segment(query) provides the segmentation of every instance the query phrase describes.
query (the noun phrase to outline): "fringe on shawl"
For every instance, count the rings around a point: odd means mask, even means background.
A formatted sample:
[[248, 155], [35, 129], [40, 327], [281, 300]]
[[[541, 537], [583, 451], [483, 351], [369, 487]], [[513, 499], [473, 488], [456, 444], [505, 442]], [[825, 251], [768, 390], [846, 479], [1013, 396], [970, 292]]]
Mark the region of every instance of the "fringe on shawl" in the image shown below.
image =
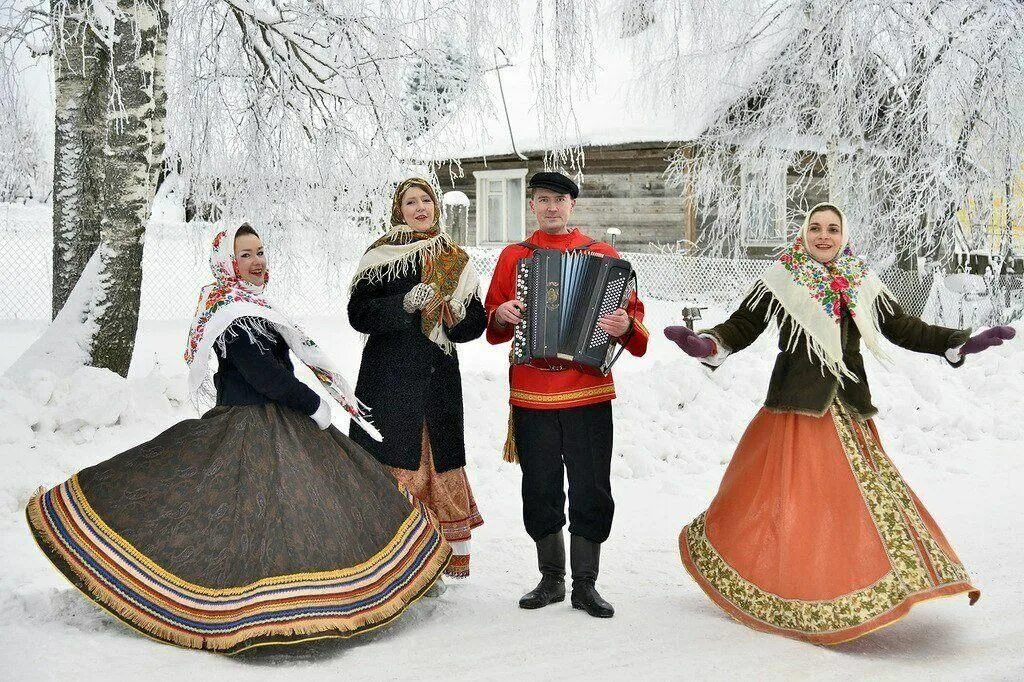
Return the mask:
[[[406, 254], [396, 259], [368, 267], [356, 272], [350, 285], [349, 293], [351, 294], [359, 283], [366, 281], [371, 284], [377, 284], [403, 276], [414, 271], [417, 265], [422, 266], [427, 258], [434, 258], [442, 253], [459, 247], [447, 233], [439, 232], [438, 236], [425, 240], [421, 240], [422, 246], [412, 249]], [[368, 249], [368, 253], [387, 244], [378, 244]], [[401, 231], [397, 234], [406, 234]], [[393, 246], [403, 245], [399, 243]]]
[[[264, 343], [272, 343], [277, 326], [267, 319], [249, 315], [235, 318], [214, 342], [217, 349], [226, 357], [227, 351], [227, 342], [245, 333], [249, 340], [259, 348], [261, 352], [267, 352], [268, 348]], [[202, 412], [216, 402], [216, 390], [213, 378], [215, 372], [207, 370], [204, 374], [203, 380], [191, 397], [193, 406], [198, 412]], [[211, 359], [207, 358], [208, 364], [212, 364]]]
[[[808, 359], [813, 362], [816, 358], [820, 362], [822, 377], [828, 370], [843, 386], [844, 378], [848, 378], [858, 383], [858, 378], [846, 367], [841, 358], [835, 359], [829, 358], [823, 346], [815, 339], [788, 313], [783, 305], [762, 280], [758, 280], [746, 299], [748, 309], [754, 310], [767, 295], [771, 298], [764, 318], [766, 322], [774, 319], [778, 320], [780, 336], [784, 324], [789, 323], [789, 336], [784, 341], [784, 350], [794, 353], [802, 339], [806, 341]], [[873, 324], [878, 325], [878, 320], [873, 320]]]
[[[893, 315], [895, 312], [893, 305], [895, 297], [883, 283], [881, 288], [878, 292], [874, 299], [870, 304], [870, 319], [875, 336], [875, 338], [882, 338], [884, 335], [881, 329], [881, 321], [883, 315]], [[892, 362], [890, 356], [880, 347], [869, 348], [875, 356], [884, 363]]]
[[[455, 352], [456, 345], [447, 335], [443, 327], [443, 312], [442, 315], [442, 320], [433, 328], [428, 336], [430, 340], [441, 348], [446, 355], [451, 355]], [[468, 314], [468, 306], [474, 297], [479, 298], [479, 290], [473, 290], [468, 292], [465, 298], [460, 302], [463, 307], [465, 320], [465, 314]], [[441, 304], [451, 307], [447, 301]], [[466, 267], [472, 267], [468, 262]], [[454, 323], [458, 324], [461, 320]]]
[[[418, 265], [422, 269], [428, 260], [435, 259], [442, 253], [460, 248], [450, 235], [440, 231], [437, 236], [418, 242], [423, 244], [396, 259], [364, 268], [356, 272], [350, 285], [349, 293], [350, 297], [359, 283], [365, 282], [374, 285], [413, 273]], [[440, 323], [427, 336], [449, 356], [455, 351], [455, 345], [445, 334]], [[479, 286], [468, 287], [459, 301], [466, 309], [474, 297], [480, 298]], [[398, 241], [393, 244], [383, 242], [384, 236], [366, 251], [367, 255], [379, 247], [409, 245], [410, 241]], [[408, 240], [411, 233], [399, 229], [395, 235]], [[364, 347], [368, 339], [368, 335], [362, 333], [361, 338]], [[468, 261], [465, 268], [474, 267]]]

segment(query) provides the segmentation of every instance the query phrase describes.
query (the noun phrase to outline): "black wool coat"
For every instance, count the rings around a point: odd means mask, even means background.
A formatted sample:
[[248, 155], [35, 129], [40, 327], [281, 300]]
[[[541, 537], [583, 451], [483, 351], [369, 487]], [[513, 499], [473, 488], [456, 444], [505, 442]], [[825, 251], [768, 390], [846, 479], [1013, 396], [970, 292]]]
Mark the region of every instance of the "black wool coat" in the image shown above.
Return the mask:
[[214, 347], [218, 360], [218, 368], [214, 376], [214, 384], [216, 388], [216, 405], [221, 406], [260, 405], [273, 402], [307, 415], [315, 413], [321, 402], [320, 396], [294, 375], [288, 347], [283, 338], [276, 332], [272, 332], [270, 338], [260, 335], [254, 340], [241, 326], [244, 322], [244, 317], [226, 331], [224, 352], [217, 343]]
[[[442, 472], [465, 466], [464, 416], [460, 369], [456, 351], [449, 355], [421, 332], [421, 312], [407, 313], [403, 307], [404, 296], [422, 279], [418, 265], [413, 271], [390, 281], [373, 284], [361, 280], [352, 293], [348, 306], [349, 320], [354, 329], [369, 336], [362, 354], [356, 390], [357, 397], [370, 408], [370, 419], [383, 436], [383, 442], [374, 441], [353, 421], [349, 436], [387, 466], [415, 471], [420, 465], [423, 426], [426, 422], [436, 471]], [[474, 296], [467, 305], [466, 318], [445, 331], [454, 343], [468, 342], [481, 336], [486, 326], [486, 315], [480, 298]]]

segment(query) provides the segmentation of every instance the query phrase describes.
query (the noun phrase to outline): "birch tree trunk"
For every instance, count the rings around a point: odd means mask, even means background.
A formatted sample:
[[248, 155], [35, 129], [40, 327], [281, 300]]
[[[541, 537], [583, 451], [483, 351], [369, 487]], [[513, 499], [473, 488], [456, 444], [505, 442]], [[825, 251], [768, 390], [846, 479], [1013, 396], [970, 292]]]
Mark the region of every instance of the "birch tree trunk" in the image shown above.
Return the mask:
[[150, 177], [153, 194], [157, 191], [165, 176], [165, 165], [167, 97], [166, 83], [167, 67], [167, 38], [170, 22], [168, 6], [170, 0], [151, 0], [157, 7], [158, 35], [154, 45], [153, 86], [152, 145], [152, 161]]
[[104, 150], [105, 192], [104, 212], [101, 224], [101, 255], [98, 329], [92, 346], [92, 364], [126, 376], [130, 366], [138, 324], [142, 277], [142, 261], [145, 226], [150, 215], [160, 159], [155, 156], [155, 149], [163, 149], [163, 76], [157, 73], [165, 68], [166, 31], [162, 29], [161, 15], [166, 19], [165, 0], [118, 0], [111, 60], [114, 99], [107, 113], [107, 142]]
[[102, 203], [104, 123], [109, 94], [109, 56], [105, 47], [84, 19], [87, 8], [87, 0], [51, 0], [51, 23], [54, 40], [55, 125], [53, 186], [52, 317], [56, 316], [64, 305], [100, 240], [100, 219]]

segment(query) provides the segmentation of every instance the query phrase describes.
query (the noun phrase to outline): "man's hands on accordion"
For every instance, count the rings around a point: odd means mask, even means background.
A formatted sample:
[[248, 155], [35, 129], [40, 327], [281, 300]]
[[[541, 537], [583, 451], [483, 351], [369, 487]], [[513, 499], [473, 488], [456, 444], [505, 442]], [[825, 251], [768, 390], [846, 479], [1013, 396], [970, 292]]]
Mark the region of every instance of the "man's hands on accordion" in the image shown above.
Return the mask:
[[520, 323], [526, 307], [524, 303], [517, 299], [512, 299], [498, 306], [495, 311], [495, 315], [497, 319], [502, 326], [515, 325]]
[[612, 312], [598, 318], [597, 325], [611, 337], [615, 338], [619, 338], [626, 334], [630, 327], [631, 323], [630, 318], [625, 309], [619, 308]]
[[[620, 338], [630, 330], [631, 320], [625, 309], [619, 308], [614, 311], [598, 318], [597, 325], [611, 337]], [[501, 326], [515, 325], [521, 323], [526, 308], [525, 304], [517, 299], [512, 299], [498, 306], [495, 311], [495, 315]]]

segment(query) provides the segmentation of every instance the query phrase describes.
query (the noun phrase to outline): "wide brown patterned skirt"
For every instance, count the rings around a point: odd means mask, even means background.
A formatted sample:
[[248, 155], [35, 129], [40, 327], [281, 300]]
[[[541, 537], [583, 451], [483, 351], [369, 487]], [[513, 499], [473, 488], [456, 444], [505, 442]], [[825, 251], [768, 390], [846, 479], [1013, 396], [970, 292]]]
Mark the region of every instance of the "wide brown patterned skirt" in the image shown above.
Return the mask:
[[307, 416], [276, 405], [214, 408], [200, 419], [182, 421], [150, 441], [80, 472], [56, 488], [35, 493], [26, 510], [32, 532], [47, 557], [78, 588], [124, 622], [147, 635], [172, 644], [232, 653], [253, 647], [328, 637], [347, 637], [384, 624], [398, 616], [438, 579], [452, 553], [423, 506], [405, 492], [373, 457], [334, 427], [321, 432]]
[[980, 594], [940, 529], [883, 451], [873, 422], [856, 419], [837, 401], [822, 418], [761, 409], [743, 436], [710, 508], [683, 529], [679, 539], [683, 564], [706, 594], [731, 616], [752, 628], [819, 644], [835, 644], [853, 639], [900, 619], [919, 601], [968, 592], [972, 605]]

